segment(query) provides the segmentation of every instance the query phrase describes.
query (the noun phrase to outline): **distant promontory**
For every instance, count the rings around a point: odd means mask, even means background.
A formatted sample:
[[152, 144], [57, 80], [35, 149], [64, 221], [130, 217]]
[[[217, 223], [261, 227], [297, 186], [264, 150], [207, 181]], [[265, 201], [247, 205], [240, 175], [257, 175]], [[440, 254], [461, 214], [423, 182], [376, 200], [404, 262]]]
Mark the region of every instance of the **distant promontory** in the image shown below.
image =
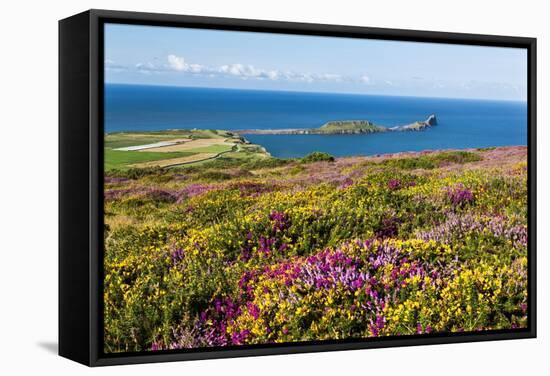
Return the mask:
[[326, 135], [349, 134], [363, 134], [388, 132], [419, 131], [424, 130], [438, 124], [436, 117], [433, 113], [425, 120], [404, 125], [389, 127], [377, 125], [367, 120], [353, 120], [331, 121], [326, 123], [320, 127], [316, 128], [277, 129], [257, 129], [239, 130], [234, 132], [242, 135], [251, 134], [280, 135]]

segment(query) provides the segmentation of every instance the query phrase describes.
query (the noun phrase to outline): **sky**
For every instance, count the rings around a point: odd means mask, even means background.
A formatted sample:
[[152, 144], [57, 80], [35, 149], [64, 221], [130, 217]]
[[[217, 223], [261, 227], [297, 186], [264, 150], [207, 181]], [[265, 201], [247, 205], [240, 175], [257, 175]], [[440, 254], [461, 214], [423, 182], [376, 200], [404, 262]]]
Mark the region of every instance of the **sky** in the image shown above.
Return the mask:
[[527, 49], [377, 40], [212, 30], [154, 26], [106, 24], [104, 36], [105, 83], [115, 83], [223, 88], [366, 94], [381, 95], [458, 98], [526, 101], [527, 95]]

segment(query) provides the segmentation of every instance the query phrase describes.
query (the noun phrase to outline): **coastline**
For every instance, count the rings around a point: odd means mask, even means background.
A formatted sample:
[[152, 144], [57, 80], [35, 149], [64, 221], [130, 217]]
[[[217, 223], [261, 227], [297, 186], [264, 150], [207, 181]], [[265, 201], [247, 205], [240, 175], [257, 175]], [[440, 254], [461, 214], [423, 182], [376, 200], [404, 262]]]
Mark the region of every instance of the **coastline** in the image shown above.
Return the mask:
[[[403, 150], [385, 153], [368, 152], [377, 149], [364, 146], [346, 149], [344, 155], [333, 152], [336, 143], [340, 144], [350, 142], [343, 138], [343, 134], [334, 135], [334, 138], [328, 138], [331, 134], [316, 135], [321, 137], [313, 142], [295, 146], [301, 148], [303, 152], [298, 155], [289, 156], [281, 155], [277, 149], [272, 151], [271, 147], [277, 147], [276, 139], [268, 140], [269, 136], [265, 139], [256, 140], [248, 138], [234, 131], [216, 130], [183, 129], [177, 130], [172, 130], [149, 132], [118, 132], [105, 134], [105, 160], [110, 168], [144, 168], [153, 167], [170, 168], [179, 166], [200, 164], [218, 159], [232, 159], [234, 164], [250, 162], [252, 160], [264, 159], [285, 161], [298, 160], [316, 151], [327, 153], [339, 160], [345, 158], [371, 158], [385, 159], [420, 156], [434, 153], [459, 151], [474, 152], [487, 149], [507, 150], [507, 148], [522, 147], [518, 146], [461, 147], [412, 150], [406, 150], [403, 144]], [[289, 137], [288, 142], [296, 137], [316, 137], [297, 134]], [[305, 140], [297, 139], [299, 144]], [[278, 145], [289, 146], [285, 143]], [[368, 153], [361, 153], [364, 149]]]

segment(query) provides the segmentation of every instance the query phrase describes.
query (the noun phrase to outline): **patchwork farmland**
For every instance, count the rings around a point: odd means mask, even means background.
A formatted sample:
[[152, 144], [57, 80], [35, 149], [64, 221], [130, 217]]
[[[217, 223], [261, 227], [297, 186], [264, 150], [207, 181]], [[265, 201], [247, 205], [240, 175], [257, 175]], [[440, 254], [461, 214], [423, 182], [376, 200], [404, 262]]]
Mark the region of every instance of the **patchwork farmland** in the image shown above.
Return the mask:
[[134, 168], [170, 167], [195, 164], [215, 159], [221, 156], [240, 159], [262, 159], [270, 156], [261, 146], [248, 143], [243, 137], [228, 131], [208, 130], [173, 130], [158, 132], [119, 132], [105, 135], [104, 144], [105, 170], [123, 170]]

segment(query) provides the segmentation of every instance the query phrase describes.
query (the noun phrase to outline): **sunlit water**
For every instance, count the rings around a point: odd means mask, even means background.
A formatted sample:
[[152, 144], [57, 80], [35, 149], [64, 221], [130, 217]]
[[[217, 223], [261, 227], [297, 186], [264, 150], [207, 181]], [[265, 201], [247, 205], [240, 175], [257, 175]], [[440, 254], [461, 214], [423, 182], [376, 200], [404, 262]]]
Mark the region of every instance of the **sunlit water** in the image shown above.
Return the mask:
[[421, 132], [402, 132], [356, 135], [245, 135], [250, 142], [262, 145], [273, 155], [279, 157], [299, 157], [313, 151], [324, 151], [336, 156], [368, 155], [406, 151], [515, 145], [527, 145], [527, 107], [525, 102], [425, 98], [292, 92], [169, 87], [107, 84], [105, 95], [105, 132], [136, 131], [186, 128], [240, 130], [248, 129], [314, 128], [332, 120], [369, 120], [377, 124], [388, 126], [401, 125], [424, 119], [433, 112], [437, 117], [438, 125]]

